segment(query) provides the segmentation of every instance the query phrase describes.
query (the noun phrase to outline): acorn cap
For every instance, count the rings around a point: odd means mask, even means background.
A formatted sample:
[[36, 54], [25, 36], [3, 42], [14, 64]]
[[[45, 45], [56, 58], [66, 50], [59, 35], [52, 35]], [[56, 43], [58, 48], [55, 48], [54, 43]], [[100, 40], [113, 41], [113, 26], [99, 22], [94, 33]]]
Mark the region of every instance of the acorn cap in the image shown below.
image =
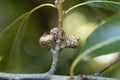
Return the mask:
[[65, 34], [65, 32], [60, 28], [56, 27], [50, 30], [50, 34], [54, 36], [53, 37], [55, 41], [59, 39], [63, 39], [63, 38]]
[[41, 46], [47, 48], [51, 47], [52, 42], [53, 40], [53, 36], [48, 34], [47, 35], [43, 35], [39, 40], [39, 42]]
[[58, 36], [58, 34], [59, 28], [56, 27], [50, 30], [50, 34], [53, 35], [54, 40], [56, 40]]
[[66, 42], [66, 47], [71, 48], [75, 48], [79, 46], [79, 43], [77, 39], [72, 35], [71, 35]]

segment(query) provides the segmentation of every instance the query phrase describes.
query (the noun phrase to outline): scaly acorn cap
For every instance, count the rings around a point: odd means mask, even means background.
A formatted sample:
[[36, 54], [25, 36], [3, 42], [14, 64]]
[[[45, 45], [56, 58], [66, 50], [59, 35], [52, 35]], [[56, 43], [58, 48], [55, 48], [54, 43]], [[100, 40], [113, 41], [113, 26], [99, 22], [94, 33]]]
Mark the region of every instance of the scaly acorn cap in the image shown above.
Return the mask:
[[58, 34], [59, 28], [56, 27], [50, 30], [50, 34], [53, 35], [54, 40], [56, 40], [58, 36]]
[[50, 48], [53, 41], [54, 40], [52, 35], [47, 34], [43, 35], [41, 38], [40, 36], [39, 43], [42, 47], [49, 48]]
[[71, 35], [66, 42], [66, 47], [69, 48], [75, 48], [79, 46], [79, 43], [77, 39], [72, 35]]
[[65, 34], [65, 32], [60, 28], [56, 27], [50, 30], [50, 34], [54, 36], [53, 37], [55, 41], [59, 39], [62, 39], [62, 41]]

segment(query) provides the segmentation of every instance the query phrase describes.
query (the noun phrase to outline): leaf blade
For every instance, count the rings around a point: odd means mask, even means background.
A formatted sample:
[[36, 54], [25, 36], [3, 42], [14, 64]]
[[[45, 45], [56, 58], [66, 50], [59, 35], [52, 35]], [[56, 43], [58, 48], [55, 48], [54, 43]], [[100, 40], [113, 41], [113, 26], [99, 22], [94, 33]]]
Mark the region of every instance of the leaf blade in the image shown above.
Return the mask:
[[[72, 11], [73, 9], [80, 7], [80, 6], [88, 5], [88, 6], [92, 6], [93, 7], [94, 6], [94, 7], [101, 7], [101, 8], [109, 9], [110, 10], [119, 12], [120, 11], [120, 8], [119, 7], [120, 7], [120, 3], [119, 2], [115, 2], [115, 1], [96, 1], [96, 0], [95, 1], [93, 0], [93, 1], [88, 1], [78, 4], [68, 9], [68, 10], [65, 11], [65, 14], [69, 13], [70, 11]], [[106, 3], [107, 5], [111, 6], [110, 8], [106, 6]], [[94, 4], [96, 4], [96, 6]], [[99, 6], [97, 4], [99, 4]], [[105, 5], [103, 6], [103, 4]], [[114, 7], [112, 7], [113, 5]], [[101, 5], [100, 5], [101, 4]], [[112, 8], [111, 7], [112, 7]]]
[[119, 32], [120, 27], [119, 24], [120, 26], [119, 20], [120, 22], [120, 14], [117, 15], [111, 18], [104, 24], [97, 28], [87, 39], [87, 45], [86, 43], [85, 47], [83, 47], [81, 51], [83, 53], [79, 54], [79, 55], [74, 61], [72, 64], [70, 72], [71, 75], [73, 75], [73, 73], [74, 69], [81, 59], [82, 59], [86, 56], [88, 55], [92, 58], [98, 56], [111, 53], [120, 51], [119, 48], [120, 50], [120, 30]]
[[56, 8], [55, 5], [51, 4], [47, 3], [49, 4], [43, 4], [38, 6], [34, 8], [28, 12], [24, 14], [14, 21], [14, 22], [9, 25], [8, 26], [2, 33], [1, 31], [0, 38], [0, 50], [1, 48], [0, 53], [0, 55], [3, 57], [0, 63], [1, 66], [0, 71], [2, 71], [6, 69], [7, 66], [8, 68], [8, 65], [13, 63], [14, 61], [10, 63], [9, 63], [12, 58], [15, 54], [17, 54], [16, 50], [17, 52], [17, 48], [18, 49], [20, 48], [20, 44], [22, 41], [23, 36], [24, 34], [23, 29], [24, 31], [29, 27], [24, 25], [27, 23], [27, 22], [32, 13], [39, 9], [40, 8], [45, 6], [49, 6], [55, 8]]
[[119, 10], [120, 12], [120, 7], [119, 9], [120, 5], [120, 3], [115, 1], [101, 1], [91, 0], [93, 1], [89, 0], [88, 1], [92, 2], [86, 5], [93, 7], [97, 7], [106, 9], [118, 12]]

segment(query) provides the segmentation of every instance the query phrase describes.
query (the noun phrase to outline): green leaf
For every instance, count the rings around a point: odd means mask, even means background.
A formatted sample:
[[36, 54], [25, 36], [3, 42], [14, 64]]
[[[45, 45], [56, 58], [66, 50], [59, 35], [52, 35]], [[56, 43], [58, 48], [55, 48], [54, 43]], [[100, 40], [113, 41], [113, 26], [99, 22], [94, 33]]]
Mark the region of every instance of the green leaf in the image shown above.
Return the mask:
[[111, 18], [105, 23], [96, 29], [87, 39], [86, 45], [81, 49], [81, 54], [79, 54], [79, 55], [74, 61], [71, 67], [71, 74], [73, 74], [73, 71], [75, 67], [81, 59], [88, 55], [90, 55], [88, 56], [92, 58], [94, 57], [107, 54], [115, 52], [119, 52], [120, 50], [120, 14], [117, 14], [117, 15]]
[[112, 1], [108, 1], [102, 0], [104, 1], [99, 0], [95, 1], [97, 0], [89, 0], [87, 1], [91, 3], [86, 4], [93, 7], [97, 7], [106, 9], [114, 11], [118, 11], [116, 12], [120, 11], [120, 2], [115, 2], [114, 0]]
[[[15, 56], [19, 54], [20, 52], [20, 46], [25, 33], [27, 29], [28, 28], [30, 27], [26, 26], [26, 24], [28, 20], [32, 13], [39, 9], [40, 8], [46, 6], [50, 6], [55, 8], [55, 5], [51, 4], [43, 4], [41, 5], [40, 5], [34, 8], [30, 11], [24, 14], [20, 17], [17, 19], [12, 23], [2, 32], [1, 31], [0, 38], [0, 55], [2, 58], [1, 62], [0, 63], [0, 70], [2, 71], [6, 71], [5, 68], [6, 70], [8, 66], [9, 67], [15, 62], [14, 58], [16, 58]], [[20, 56], [16, 56], [18, 57]]]
[[17, 43], [20, 38], [19, 38], [21, 31], [22, 27], [23, 29], [23, 24], [24, 22], [23, 21], [27, 15], [29, 13], [26, 13], [17, 19], [4, 30], [0, 35], [0, 47], [1, 51], [0, 49], [0, 54], [3, 58], [1, 62], [0, 63], [1, 70], [3, 70], [7, 67], [8, 63], [8, 62], [12, 56], [14, 56], [15, 51], [16, 53], [16, 47]]
[[120, 2], [113, 1], [109, 1], [105, 0], [106, 1], [96, 0], [91, 0], [84, 2], [76, 5], [72, 7], [65, 11], [66, 14], [76, 8], [82, 6], [86, 5], [94, 7], [98, 7], [107, 9], [118, 12], [120, 11]]

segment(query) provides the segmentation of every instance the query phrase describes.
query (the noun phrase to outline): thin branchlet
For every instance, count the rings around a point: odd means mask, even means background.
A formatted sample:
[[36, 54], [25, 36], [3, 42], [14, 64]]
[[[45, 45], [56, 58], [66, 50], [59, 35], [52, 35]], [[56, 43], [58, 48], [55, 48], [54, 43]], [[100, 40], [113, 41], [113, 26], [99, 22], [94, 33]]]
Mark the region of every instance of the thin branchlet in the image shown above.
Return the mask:
[[93, 75], [98, 76], [102, 74], [102, 73], [106, 71], [115, 64], [120, 61], [120, 57], [117, 58], [119, 59], [117, 59], [106, 66], [102, 69], [100, 70], [96, 73]]
[[[64, 39], [65, 33], [63, 29], [63, 7], [62, 9], [64, 0], [55, 0], [55, 4], [58, 10], [58, 14], [59, 18], [58, 23], [59, 21], [59, 27], [56, 27], [50, 30], [50, 33], [46, 35], [44, 35], [41, 37], [39, 43], [40, 41], [40, 45], [46, 48], [52, 53], [53, 57], [52, 65], [51, 66], [48, 72], [47, 73], [47, 74], [52, 75], [53, 75], [56, 70], [57, 65], [58, 61], [59, 54], [62, 49], [67, 48], [74, 48], [78, 47], [78, 43], [77, 39], [73, 36], [69, 37], [69, 38], [62, 46], [61, 43]], [[53, 42], [57, 43], [56, 44], [56, 45], [53, 49], [52, 42]]]

